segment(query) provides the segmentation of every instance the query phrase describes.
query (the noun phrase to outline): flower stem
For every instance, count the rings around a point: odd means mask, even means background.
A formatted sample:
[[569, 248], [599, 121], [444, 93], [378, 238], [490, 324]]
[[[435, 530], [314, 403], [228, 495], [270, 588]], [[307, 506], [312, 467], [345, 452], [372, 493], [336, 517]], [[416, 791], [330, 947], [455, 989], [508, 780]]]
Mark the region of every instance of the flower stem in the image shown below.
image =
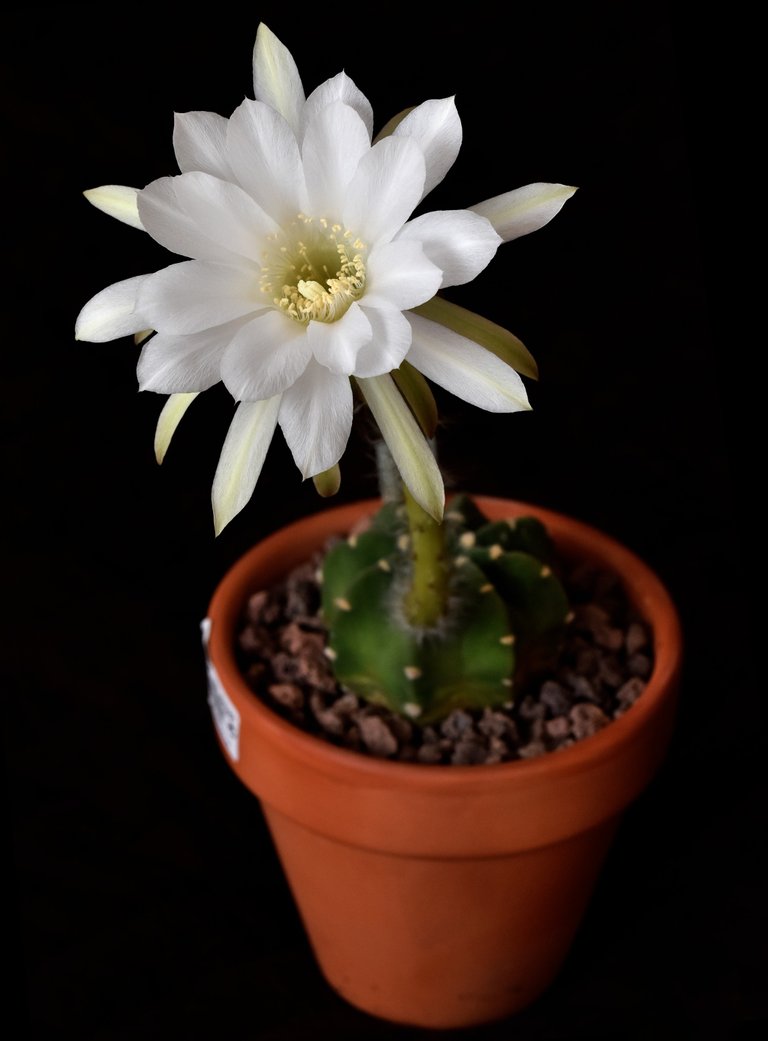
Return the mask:
[[431, 628], [447, 613], [449, 586], [443, 526], [426, 513], [409, 492], [407, 487], [403, 486], [404, 497], [409, 525], [411, 561], [412, 567], [411, 582], [405, 598], [405, 609], [409, 622], [416, 627]]

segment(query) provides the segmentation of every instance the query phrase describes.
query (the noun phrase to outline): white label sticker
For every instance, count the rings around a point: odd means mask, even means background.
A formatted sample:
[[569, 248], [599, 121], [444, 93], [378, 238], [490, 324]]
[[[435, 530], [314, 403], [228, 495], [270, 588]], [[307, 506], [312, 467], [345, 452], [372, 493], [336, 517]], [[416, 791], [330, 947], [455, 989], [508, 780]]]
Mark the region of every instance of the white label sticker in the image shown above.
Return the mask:
[[210, 620], [206, 618], [201, 624], [204, 646], [206, 653], [206, 662], [208, 681], [208, 702], [217, 732], [230, 758], [236, 763], [239, 759], [240, 715], [235, 706], [227, 694], [215, 669], [208, 656], [207, 649], [208, 638], [210, 631]]

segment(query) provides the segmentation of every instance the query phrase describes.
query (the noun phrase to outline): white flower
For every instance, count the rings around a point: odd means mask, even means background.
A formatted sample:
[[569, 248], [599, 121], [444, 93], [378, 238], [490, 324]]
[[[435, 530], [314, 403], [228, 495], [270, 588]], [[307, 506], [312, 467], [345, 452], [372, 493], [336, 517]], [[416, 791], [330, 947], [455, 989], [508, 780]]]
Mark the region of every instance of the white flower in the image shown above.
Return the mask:
[[444, 486], [424, 435], [390, 373], [405, 362], [451, 392], [485, 409], [508, 412], [529, 408], [523, 383], [510, 362], [525, 372], [529, 356], [512, 335], [435, 297], [439, 289], [471, 281], [489, 263], [500, 243], [543, 226], [576, 190], [562, 185], [533, 184], [466, 210], [439, 211], [408, 219], [426, 193], [442, 180], [458, 154], [462, 130], [453, 99], [427, 101], [407, 114], [389, 135], [373, 142], [371, 104], [343, 72], [322, 84], [306, 99], [291, 53], [261, 24], [254, 49], [255, 101], [245, 100], [228, 120], [213, 113], [195, 112], [176, 116], [174, 144], [181, 175], [158, 179], [142, 190], [110, 185], [85, 193], [93, 205], [146, 232], [172, 252], [192, 259], [108, 287], [85, 306], [77, 321], [76, 337], [99, 342], [151, 329], [157, 332], [143, 347], [138, 365], [139, 388], [172, 395], [157, 424], [156, 451], [161, 460], [177, 424], [195, 395], [221, 380], [239, 404], [222, 451], [213, 487], [214, 522], [218, 532], [250, 499], [277, 423], [305, 479], [334, 469], [344, 451], [353, 421], [352, 376], [357, 382], [412, 494], [434, 517], [442, 514]]

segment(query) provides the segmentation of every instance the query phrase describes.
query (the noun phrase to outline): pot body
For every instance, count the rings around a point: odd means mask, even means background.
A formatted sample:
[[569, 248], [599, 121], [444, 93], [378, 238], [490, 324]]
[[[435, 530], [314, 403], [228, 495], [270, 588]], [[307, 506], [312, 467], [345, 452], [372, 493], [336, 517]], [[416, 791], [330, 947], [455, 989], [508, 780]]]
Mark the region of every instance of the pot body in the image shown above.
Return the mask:
[[558, 752], [531, 760], [471, 767], [427, 766], [378, 760], [333, 746], [281, 720], [249, 690], [237, 667], [234, 651], [237, 628], [249, 594], [274, 582], [332, 536], [346, 532], [377, 505], [373, 500], [313, 515], [276, 533], [245, 555], [223, 579], [210, 605], [208, 639], [210, 699], [222, 746], [233, 771], [259, 797], [318, 961], [329, 982], [348, 1000], [368, 1012], [401, 1023], [434, 1028], [466, 1027], [511, 1015], [535, 999], [551, 983], [571, 944], [622, 811], [648, 783], [663, 757], [672, 726], [682, 647], [678, 614], [660, 581], [637, 557], [602, 533], [564, 516], [524, 504], [477, 497], [478, 506], [493, 520], [526, 514], [540, 517], [564, 554], [586, 558], [618, 572], [635, 607], [652, 629], [655, 655], [654, 672], [643, 695], [628, 712], [599, 733]]

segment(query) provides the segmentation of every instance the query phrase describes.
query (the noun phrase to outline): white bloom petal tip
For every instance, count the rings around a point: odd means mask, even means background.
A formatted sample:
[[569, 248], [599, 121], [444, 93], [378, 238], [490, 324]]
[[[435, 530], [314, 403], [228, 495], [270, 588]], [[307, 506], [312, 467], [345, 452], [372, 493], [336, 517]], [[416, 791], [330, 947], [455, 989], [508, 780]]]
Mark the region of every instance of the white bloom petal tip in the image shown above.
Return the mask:
[[138, 190], [131, 187], [119, 185], [106, 185], [87, 190], [83, 192], [84, 197], [95, 207], [122, 222], [139, 229], [144, 230], [138, 209]]
[[137, 301], [140, 288], [149, 276], [143, 275], [128, 279], [110, 286], [94, 296], [82, 309], [76, 321], [75, 332], [75, 339], [93, 342], [104, 342], [145, 330], [151, 324], [139, 310]]
[[194, 399], [198, 396], [197, 393], [177, 393], [170, 396], [166, 402], [158, 418], [154, 442], [155, 457], [158, 464], [162, 463], [178, 424]]
[[426, 101], [411, 111], [397, 126], [393, 132], [394, 136], [412, 137], [423, 151], [426, 162], [426, 176], [422, 198], [441, 182], [457, 157], [462, 139], [462, 127], [453, 96], [443, 99]]
[[280, 405], [280, 395], [264, 401], [242, 403], [238, 406], [223, 445], [212, 488], [212, 500], [215, 534], [219, 535], [227, 525], [244, 507], [252, 496], [275, 429]]
[[265, 24], [261, 23], [258, 28], [253, 55], [253, 73], [255, 97], [271, 106], [284, 117], [298, 136], [300, 129], [302, 112], [305, 100], [303, 88], [297, 66], [289, 50]]
[[504, 241], [510, 241], [539, 229], [552, 220], [577, 190], [577, 187], [555, 183], [539, 183], [530, 184], [490, 199], [471, 207], [471, 210], [487, 218]]
[[413, 342], [406, 360], [429, 379], [471, 404], [492, 412], [508, 412], [527, 411], [531, 408], [522, 380], [516, 371], [499, 357], [476, 342], [418, 314], [410, 313], [408, 318], [413, 330]]

